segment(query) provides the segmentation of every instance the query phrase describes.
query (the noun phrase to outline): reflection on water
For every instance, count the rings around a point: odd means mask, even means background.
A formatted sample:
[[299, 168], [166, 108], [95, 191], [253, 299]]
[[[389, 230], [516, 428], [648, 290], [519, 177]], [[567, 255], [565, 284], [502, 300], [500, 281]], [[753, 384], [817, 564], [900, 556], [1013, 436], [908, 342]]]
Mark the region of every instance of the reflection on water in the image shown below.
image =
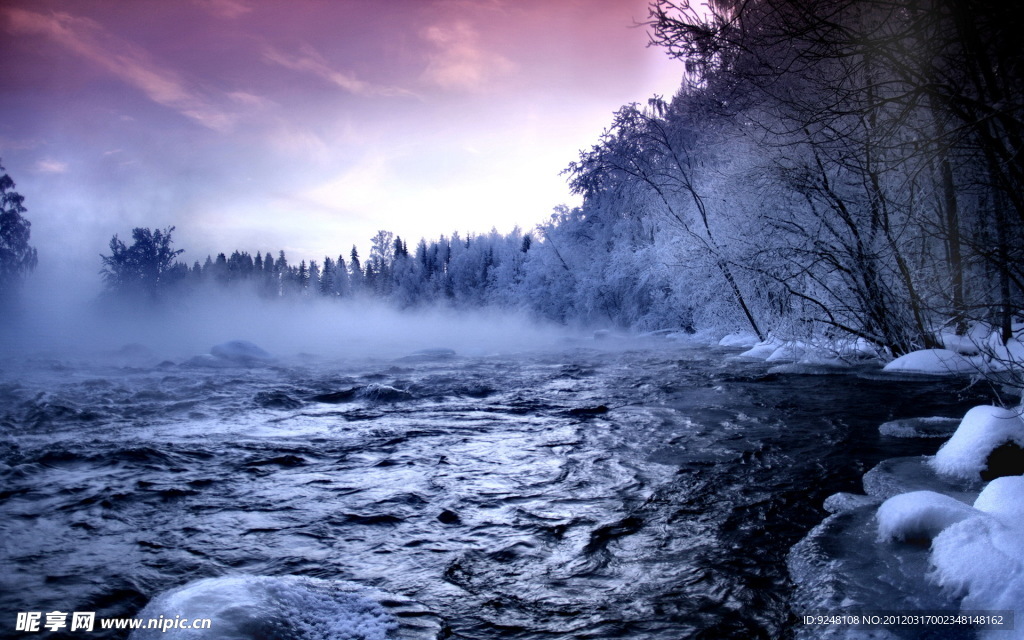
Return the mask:
[[457, 638], [665, 638], [778, 637], [790, 624], [785, 552], [823, 516], [821, 501], [836, 491], [858, 491], [861, 475], [881, 458], [932, 452], [938, 443], [883, 438], [876, 429], [883, 420], [921, 415], [957, 415], [977, 400], [944, 383], [873, 380], [853, 373], [822, 376], [766, 375], [766, 364], [728, 361], [727, 352], [665, 343], [616, 351], [576, 348], [554, 353], [483, 357], [417, 357], [397, 361], [323, 362], [312, 360], [254, 368], [191, 368], [170, 363], [136, 368], [97, 362], [36, 361], [5, 367], [0, 386], [3, 491], [0, 495], [0, 536], [3, 540], [2, 615], [12, 626], [16, 611], [93, 610], [101, 617], [132, 615], [157, 594], [204, 577], [244, 574], [347, 580], [412, 598], [445, 618]]

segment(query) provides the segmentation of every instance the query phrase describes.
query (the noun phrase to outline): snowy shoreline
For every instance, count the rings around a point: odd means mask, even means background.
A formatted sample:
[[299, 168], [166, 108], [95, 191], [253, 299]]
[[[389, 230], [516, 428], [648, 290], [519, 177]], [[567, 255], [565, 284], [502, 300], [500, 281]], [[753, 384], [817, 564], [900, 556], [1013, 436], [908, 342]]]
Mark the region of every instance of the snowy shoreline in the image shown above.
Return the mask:
[[[946, 637], [1024, 639], [1024, 625], [1012, 618], [1024, 619], [1024, 481], [1024, 424], [1021, 407], [1010, 409], [984, 405], [972, 408], [961, 420], [923, 417], [880, 424], [883, 437], [947, 438], [935, 455], [885, 459], [863, 476], [864, 494], [838, 493], [828, 498], [823, 506], [831, 514], [791, 549], [787, 564], [796, 589], [790, 607], [802, 623], [796, 627], [796, 638], [913, 638], [938, 629], [927, 625], [851, 624], [854, 615], [925, 612], [957, 613], [953, 626], [941, 629]], [[961, 376], [1004, 370], [1024, 351], [1016, 338], [1005, 346], [982, 334], [986, 328], [979, 326], [971, 337], [940, 336], [946, 349], [920, 350], [892, 360], [881, 369], [884, 376]], [[813, 368], [850, 366], [850, 362], [878, 356], [861, 340], [825, 346], [773, 339], [758, 343], [753, 336], [736, 334], [722, 339], [720, 346], [750, 348], [736, 356], [778, 363], [773, 372], [813, 372]], [[844, 624], [810, 623], [818, 617], [843, 616]]]

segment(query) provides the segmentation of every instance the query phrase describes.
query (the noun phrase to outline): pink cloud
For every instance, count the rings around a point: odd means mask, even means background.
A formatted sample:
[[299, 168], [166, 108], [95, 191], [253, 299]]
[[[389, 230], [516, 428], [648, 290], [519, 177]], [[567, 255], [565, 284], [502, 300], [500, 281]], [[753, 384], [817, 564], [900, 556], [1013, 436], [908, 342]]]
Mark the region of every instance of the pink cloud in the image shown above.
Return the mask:
[[16, 8], [4, 10], [9, 32], [17, 34], [46, 37], [140, 90], [154, 102], [177, 111], [211, 129], [223, 132], [231, 128], [233, 120], [231, 115], [215, 107], [196, 91], [189, 89], [184, 80], [171, 70], [164, 68], [152, 61], [145, 51], [110, 34], [95, 21], [61, 12], [43, 14]]
[[36, 163], [36, 170], [42, 173], [57, 174], [68, 172], [68, 164], [64, 162], [50, 159], [42, 159]]
[[289, 54], [269, 46], [265, 47], [263, 54], [265, 60], [291, 70], [307, 73], [317, 76], [346, 91], [355, 95], [366, 96], [415, 96], [413, 92], [397, 87], [379, 85], [358, 79], [354, 74], [332, 68], [322, 56], [310, 46], [306, 45], [296, 54]]
[[420, 79], [443, 89], [476, 92], [484, 90], [495, 81], [516, 71], [518, 66], [500, 54], [485, 49], [478, 32], [467, 22], [460, 21], [450, 24], [429, 26], [420, 34], [433, 50], [430, 54], [428, 65]]

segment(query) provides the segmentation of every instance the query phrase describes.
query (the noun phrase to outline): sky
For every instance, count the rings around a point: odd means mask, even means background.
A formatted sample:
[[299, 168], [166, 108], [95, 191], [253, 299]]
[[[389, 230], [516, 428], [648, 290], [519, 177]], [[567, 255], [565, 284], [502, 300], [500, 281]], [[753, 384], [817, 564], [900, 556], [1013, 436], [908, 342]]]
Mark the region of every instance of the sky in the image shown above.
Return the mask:
[[598, 137], [620, 105], [674, 92], [681, 78], [681, 66], [647, 43], [647, 0], [391, 0], [0, 0], [0, 160], [25, 200], [42, 271], [72, 273], [84, 283], [95, 279], [112, 235], [130, 239], [132, 227], [175, 227], [175, 245], [189, 263], [219, 252], [285, 250], [290, 262], [347, 254], [357, 244], [363, 256], [376, 230], [388, 229], [412, 244], [421, 237], [527, 229], [546, 220], [556, 204], [578, 204], [559, 172]]

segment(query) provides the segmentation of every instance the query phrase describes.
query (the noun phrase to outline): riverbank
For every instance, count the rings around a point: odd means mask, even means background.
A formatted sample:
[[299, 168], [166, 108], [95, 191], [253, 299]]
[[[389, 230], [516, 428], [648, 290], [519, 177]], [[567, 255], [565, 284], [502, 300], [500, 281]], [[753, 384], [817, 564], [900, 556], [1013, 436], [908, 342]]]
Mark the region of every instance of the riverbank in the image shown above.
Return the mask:
[[[924, 417], [886, 422], [878, 426], [882, 437], [936, 441], [936, 454], [886, 459], [863, 475], [863, 493], [839, 492], [826, 499], [823, 507], [831, 514], [790, 550], [788, 565], [795, 587], [791, 606], [797, 618], [796, 638], [1024, 638], [1024, 475], [1024, 424], [1020, 410], [981, 405], [970, 410], [959, 421], [943, 417]], [[1004, 356], [1019, 348], [1015, 340], [1001, 352], [975, 348], [976, 342], [962, 341], [957, 348], [915, 352], [889, 362], [880, 373], [898, 379], [915, 376], [968, 376], [994, 364], [1006, 367], [1006, 358], [991, 358], [993, 352]], [[833, 350], [831, 357], [800, 344], [775, 341], [753, 345], [740, 356], [789, 363], [775, 369], [807, 372], [811, 366], [840, 366], [866, 352], [855, 343], [844, 355]]]

